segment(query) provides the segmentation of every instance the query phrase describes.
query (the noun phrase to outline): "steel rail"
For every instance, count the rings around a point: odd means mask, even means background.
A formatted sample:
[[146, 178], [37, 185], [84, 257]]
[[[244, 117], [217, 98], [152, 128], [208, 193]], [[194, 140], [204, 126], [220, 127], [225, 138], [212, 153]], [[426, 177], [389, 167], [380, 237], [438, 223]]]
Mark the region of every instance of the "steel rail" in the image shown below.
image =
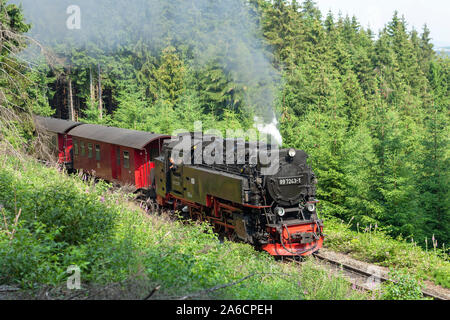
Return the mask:
[[[357, 275], [364, 278], [376, 277], [382, 282], [388, 282], [392, 280], [382, 276], [376, 276], [368, 272], [347, 264], [340, 261], [337, 261], [324, 256], [319, 253], [314, 253], [313, 256], [318, 259], [339, 267], [346, 271]], [[424, 297], [428, 297], [437, 300], [448, 300], [447, 298], [440, 296], [426, 290], [422, 289], [422, 293]], [[366, 286], [360, 286], [362, 285], [355, 284], [356, 288], [371, 292], [369, 291], [374, 291]], [[299, 264], [301, 264], [301, 262], [292, 258], [288, 258], [285, 260]]]

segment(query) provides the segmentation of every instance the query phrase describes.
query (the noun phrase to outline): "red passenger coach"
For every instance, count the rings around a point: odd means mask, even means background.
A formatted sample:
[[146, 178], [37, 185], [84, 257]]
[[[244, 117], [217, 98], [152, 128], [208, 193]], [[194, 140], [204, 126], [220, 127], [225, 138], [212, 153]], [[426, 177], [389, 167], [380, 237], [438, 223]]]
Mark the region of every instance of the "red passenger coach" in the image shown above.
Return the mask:
[[65, 164], [67, 168], [71, 169], [72, 162], [71, 151], [73, 146], [71, 137], [67, 136], [67, 132], [77, 126], [81, 125], [81, 122], [76, 122], [58, 119], [35, 116], [34, 119], [37, 127], [42, 130], [45, 130], [51, 134], [52, 142], [52, 146], [51, 144], [52, 151], [57, 152], [58, 156], [58, 162], [61, 164]]
[[136, 189], [146, 189], [152, 185], [151, 176], [151, 171], [154, 167], [154, 159], [159, 156], [164, 139], [170, 138], [170, 136], [139, 131], [88, 124], [82, 124], [75, 127], [67, 133], [67, 137], [73, 142], [73, 168], [76, 170], [82, 170], [93, 173], [96, 176], [108, 181], [116, 181], [121, 183], [135, 186]]

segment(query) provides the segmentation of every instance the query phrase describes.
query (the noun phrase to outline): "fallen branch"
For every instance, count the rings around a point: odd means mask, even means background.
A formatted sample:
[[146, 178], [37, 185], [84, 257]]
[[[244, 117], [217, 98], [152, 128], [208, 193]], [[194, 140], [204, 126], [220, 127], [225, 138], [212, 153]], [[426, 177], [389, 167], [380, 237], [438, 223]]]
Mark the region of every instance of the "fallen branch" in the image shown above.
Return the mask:
[[6, 285], [2, 285], [1, 287], [0, 285], [0, 292], [13, 292], [21, 290], [19, 288]]
[[159, 285], [153, 289], [147, 297], [142, 300], [148, 300], [159, 290], [161, 286]]
[[73, 299], [78, 297], [86, 293], [84, 290], [77, 290], [80, 291], [72, 295], [65, 299], [68, 300], [73, 300]]

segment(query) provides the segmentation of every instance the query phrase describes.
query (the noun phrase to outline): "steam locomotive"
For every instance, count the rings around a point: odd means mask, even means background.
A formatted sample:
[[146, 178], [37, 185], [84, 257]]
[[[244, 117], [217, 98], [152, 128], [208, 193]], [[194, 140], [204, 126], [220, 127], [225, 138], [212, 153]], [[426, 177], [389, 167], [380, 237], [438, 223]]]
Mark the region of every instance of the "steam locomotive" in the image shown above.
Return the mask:
[[50, 133], [53, 138], [52, 146], [58, 155], [58, 161], [71, 170], [83, 170], [107, 181], [134, 186], [135, 190], [145, 195], [149, 204], [177, 211], [188, 218], [209, 221], [218, 232], [234, 239], [249, 243], [275, 256], [307, 256], [317, 251], [323, 246], [323, 223], [316, 213], [315, 185], [317, 181], [307, 162], [307, 155], [303, 150], [287, 149], [280, 150], [271, 144], [246, 142], [238, 139], [225, 139], [208, 135], [204, 136], [197, 133], [184, 133], [176, 137], [146, 132], [95, 125], [50, 118], [35, 117], [36, 126]]
[[[256, 246], [275, 256], [303, 256], [311, 254], [319, 250], [323, 243], [323, 221], [319, 219], [316, 210], [315, 187], [316, 179], [306, 161], [308, 156], [304, 151], [292, 149], [279, 150], [273, 146], [261, 143], [257, 146], [241, 140], [227, 140], [216, 137], [196, 138], [194, 133], [180, 134], [179, 139], [164, 141], [161, 155], [155, 159], [155, 172], [156, 198], [159, 205], [165, 207], [169, 206], [184, 213], [189, 218], [209, 221], [219, 231]], [[226, 163], [197, 159], [205, 154], [206, 149], [222, 153], [221, 159], [228, 159]], [[185, 138], [189, 139], [190, 150], [174, 150]], [[272, 152], [275, 157], [275, 169], [270, 172], [267, 161]], [[185, 153], [176, 161], [172, 157], [181, 152]]]

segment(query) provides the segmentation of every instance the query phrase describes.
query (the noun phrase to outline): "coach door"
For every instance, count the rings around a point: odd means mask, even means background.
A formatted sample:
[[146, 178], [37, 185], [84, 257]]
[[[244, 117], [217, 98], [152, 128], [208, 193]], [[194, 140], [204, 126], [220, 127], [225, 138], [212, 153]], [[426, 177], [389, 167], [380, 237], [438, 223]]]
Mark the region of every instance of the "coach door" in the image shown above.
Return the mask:
[[116, 146], [112, 146], [111, 157], [111, 162], [112, 178], [115, 180], [120, 180], [121, 178], [121, 161], [122, 163], [121, 156], [121, 152], [120, 147]]

